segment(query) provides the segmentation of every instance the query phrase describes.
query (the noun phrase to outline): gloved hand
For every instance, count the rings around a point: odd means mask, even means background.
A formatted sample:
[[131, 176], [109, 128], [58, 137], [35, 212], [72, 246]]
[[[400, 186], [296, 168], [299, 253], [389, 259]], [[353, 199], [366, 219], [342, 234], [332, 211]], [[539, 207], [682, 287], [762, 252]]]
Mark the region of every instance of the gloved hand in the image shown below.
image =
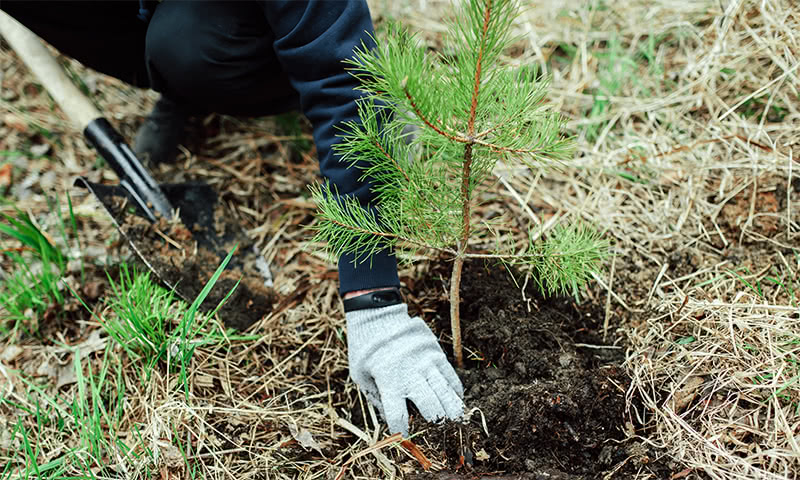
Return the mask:
[[409, 316], [406, 304], [346, 312], [348, 347], [349, 373], [373, 405], [377, 407], [386, 421], [392, 433], [400, 432], [407, 438], [409, 417], [405, 399], [411, 400], [426, 420], [457, 419], [463, 415], [463, 385], [445, 356], [434, 335], [421, 318]]

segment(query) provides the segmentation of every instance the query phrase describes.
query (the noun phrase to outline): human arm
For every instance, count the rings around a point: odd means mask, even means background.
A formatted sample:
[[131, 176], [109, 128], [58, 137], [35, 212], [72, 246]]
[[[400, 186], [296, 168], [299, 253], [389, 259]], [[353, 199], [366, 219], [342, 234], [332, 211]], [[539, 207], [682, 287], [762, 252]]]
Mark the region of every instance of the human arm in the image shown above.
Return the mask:
[[[338, 140], [339, 128], [345, 122], [358, 121], [357, 101], [363, 94], [358, 89], [358, 82], [347, 70], [343, 60], [351, 58], [356, 47], [373, 45], [373, 27], [368, 7], [364, 1], [282, 1], [260, 1], [275, 37], [274, 46], [276, 54], [293, 87], [299, 94], [302, 111], [311, 123], [322, 175], [333, 185], [340, 196], [355, 197], [366, 209], [374, 197], [370, 182], [360, 180], [361, 171], [340, 160], [332, 148]], [[399, 287], [396, 260], [392, 252], [385, 250], [366, 258], [356, 258], [352, 255], [344, 255], [339, 260], [340, 293], [384, 287]]]
[[[339, 195], [356, 198], [364, 208], [369, 208], [373, 195], [370, 182], [360, 180], [361, 170], [339, 160], [332, 147], [338, 139], [338, 125], [358, 120], [357, 100], [363, 95], [357, 90], [358, 82], [345, 69], [344, 59], [351, 58], [356, 47], [373, 45], [371, 19], [366, 3], [361, 1], [325, 2], [270, 1], [261, 2], [275, 35], [274, 49], [294, 88], [298, 91], [303, 112], [312, 124], [322, 173], [334, 186]], [[408, 433], [408, 414], [405, 400], [412, 400], [426, 419], [457, 418], [463, 413], [463, 388], [454, 370], [447, 360], [436, 338], [421, 318], [409, 316], [407, 306], [401, 301], [384, 306], [346, 311], [349, 365], [351, 377], [383, 415], [392, 432]], [[367, 258], [356, 259], [350, 254], [339, 259], [340, 292], [346, 300], [399, 286], [396, 259], [390, 251], [380, 251]]]

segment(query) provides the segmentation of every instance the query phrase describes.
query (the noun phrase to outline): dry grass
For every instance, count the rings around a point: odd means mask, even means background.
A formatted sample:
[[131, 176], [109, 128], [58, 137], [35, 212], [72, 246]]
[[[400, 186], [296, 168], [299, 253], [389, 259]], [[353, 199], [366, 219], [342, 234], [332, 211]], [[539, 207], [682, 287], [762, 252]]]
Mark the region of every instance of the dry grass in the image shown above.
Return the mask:
[[[626, 365], [632, 376], [630, 419], [645, 424], [637, 433], [685, 465], [684, 478], [794, 478], [800, 469], [798, 315], [788, 290], [766, 280], [770, 276], [798, 288], [800, 267], [792, 251], [800, 234], [800, 117], [798, 97], [800, 9], [793, 0], [667, 1], [547, 1], [533, 3], [516, 24], [521, 37], [508, 61], [533, 61], [552, 74], [552, 103], [570, 119], [569, 127], [578, 139], [578, 158], [560, 171], [503, 173], [486, 214], [506, 205], [513, 210], [503, 234], [520, 239], [529, 226], [586, 218], [616, 242], [613, 267], [588, 294], [588, 300], [605, 306], [609, 335], [626, 334], [631, 347]], [[251, 330], [259, 339], [225, 341], [198, 349], [191, 364], [188, 399], [174, 374], [158, 368], [146, 381], [131, 361], [90, 341], [99, 324], [87, 314], [62, 331], [52, 328], [53, 339], [4, 339], [0, 365], [0, 463], [23, 469], [22, 436], [11, 429], [22, 423], [39, 450], [38, 465], [64, 458], [64, 470], [52, 478], [84, 474], [87, 469], [98, 475], [229, 478], [334, 478], [346, 464], [346, 475], [358, 478], [399, 478], [417, 465], [400, 446], [380, 443], [386, 430], [356, 419], [372, 417], [347, 377], [343, 322], [336, 294], [335, 270], [324, 260], [301, 250], [307, 237], [300, 228], [313, 210], [302, 194], [317, 172], [312, 154], [291, 162], [289, 141], [277, 135], [272, 119], [246, 120], [207, 118], [209, 137], [187, 150], [175, 175], [200, 177], [220, 190], [276, 270], [275, 283], [288, 302]], [[113, 178], [94, 167], [95, 156], [43, 95], [30, 86], [33, 80], [9, 51], [0, 49], [1, 91], [0, 151], [17, 151], [11, 195], [15, 204], [50, 225], [45, 194], [64, 195], [76, 174]], [[108, 440], [120, 439], [141, 454], [139, 459], [124, 458], [121, 448], [103, 462], [112, 470], [100, 471], [81, 446], [81, 420], [69, 416], [71, 401], [81, 393], [75, 382], [56, 387], [71, 366], [76, 344], [85, 354], [81, 369], [97, 373], [105, 361], [112, 364], [108, 392], [125, 391], [120, 417], [103, 431]], [[129, 137], [155, 96], [89, 73], [97, 101]], [[373, 2], [375, 18], [398, 18], [418, 31], [436, 48], [449, 10], [445, 2]], [[73, 191], [85, 256], [97, 263], [116, 262], [121, 254], [104, 240], [115, 237], [110, 222], [97, 212], [92, 198]], [[54, 420], [63, 409], [64, 422], [36, 426], [36, 404], [49, 405], [43, 398], [56, 399], [48, 414]], [[50, 144], [49, 160], [30, 160], [30, 145]], [[42, 390], [37, 392], [22, 379], [31, 378]], [[78, 448], [77, 457], [65, 457], [68, 448]], [[52, 133], [49, 138], [35, 131], [37, 126]], [[97, 314], [109, 315], [98, 302]]]
[[689, 466], [705, 471], [711, 478], [792, 478], [800, 467], [800, 446], [797, 435], [800, 400], [798, 357], [800, 346], [797, 328], [797, 308], [776, 306], [741, 291], [727, 302], [723, 299], [689, 299], [685, 304], [662, 302], [658, 308], [664, 313], [651, 319], [648, 331], [636, 339], [636, 350], [628, 359], [635, 381], [629, 395], [643, 399], [643, 406], [633, 413], [653, 425], [652, 441], [669, 450]]

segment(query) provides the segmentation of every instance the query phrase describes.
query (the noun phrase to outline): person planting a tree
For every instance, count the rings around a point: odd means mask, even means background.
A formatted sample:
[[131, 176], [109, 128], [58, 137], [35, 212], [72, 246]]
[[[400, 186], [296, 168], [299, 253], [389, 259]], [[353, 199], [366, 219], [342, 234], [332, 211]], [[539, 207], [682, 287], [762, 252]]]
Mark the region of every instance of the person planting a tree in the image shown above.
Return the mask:
[[[374, 46], [372, 20], [365, 1], [210, 1], [196, 2], [165, 0], [158, 2], [130, 1], [98, 2], [76, 1], [35, 2], [3, 0], [1, 8], [61, 51], [92, 68], [133, 85], [158, 91], [161, 97], [137, 134], [134, 149], [142, 159], [153, 164], [173, 161], [189, 114], [215, 113], [262, 117], [299, 108], [311, 122], [322, 175], [335, 187], [337, 198], [355, 200], [368, 212], [375, 195], [375, 182], [362, 179], [362, 172], [343, 163], [335, 149], [341, 124], [359, 121], [358, 101], [363, 95], [343, 60], [352, 58], [356, 48]], [[408, 435], [408, 411], [406, 401], [411, 400], [426, 420], [457, 419], [463, 415], [463, 386], [432, 332], [420, 317], [411, 317], [399, 294], [397, 262], [392, 249], [386, 248], [360, 255], [351, 253], [340, 255], [338, 269], [347, 325], [349, 369], [354, 381], [381, 412], [391, 432]]]

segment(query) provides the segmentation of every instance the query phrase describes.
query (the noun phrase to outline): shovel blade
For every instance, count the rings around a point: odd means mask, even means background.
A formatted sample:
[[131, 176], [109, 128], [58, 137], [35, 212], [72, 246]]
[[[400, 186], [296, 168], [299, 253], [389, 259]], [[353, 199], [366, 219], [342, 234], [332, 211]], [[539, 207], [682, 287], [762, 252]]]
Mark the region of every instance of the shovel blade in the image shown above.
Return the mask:
[[[186, 225], [198, 225], [204, 228], [212, 229], [214, 215], [213, 208], [217, 199], [216, 192], [206, 184], [199, 183], [195, 184], [182, 183], [180, 184], [161, 184], [160, 187], [169, 201], [178, 211], [182, 223]], [[80, 176], [76, 181], [76, 185], [87, 189], [100, 201], [111, 216], [118, 220], [119, 215], [118, 206], [121, 200], [127, 199], [126, 206], [133, 210], [128, 212], [146, 218], [145, 214], [132, 199], [129, 191], [122, 185], [118, 184], [108, 185], [91, 182]]]

